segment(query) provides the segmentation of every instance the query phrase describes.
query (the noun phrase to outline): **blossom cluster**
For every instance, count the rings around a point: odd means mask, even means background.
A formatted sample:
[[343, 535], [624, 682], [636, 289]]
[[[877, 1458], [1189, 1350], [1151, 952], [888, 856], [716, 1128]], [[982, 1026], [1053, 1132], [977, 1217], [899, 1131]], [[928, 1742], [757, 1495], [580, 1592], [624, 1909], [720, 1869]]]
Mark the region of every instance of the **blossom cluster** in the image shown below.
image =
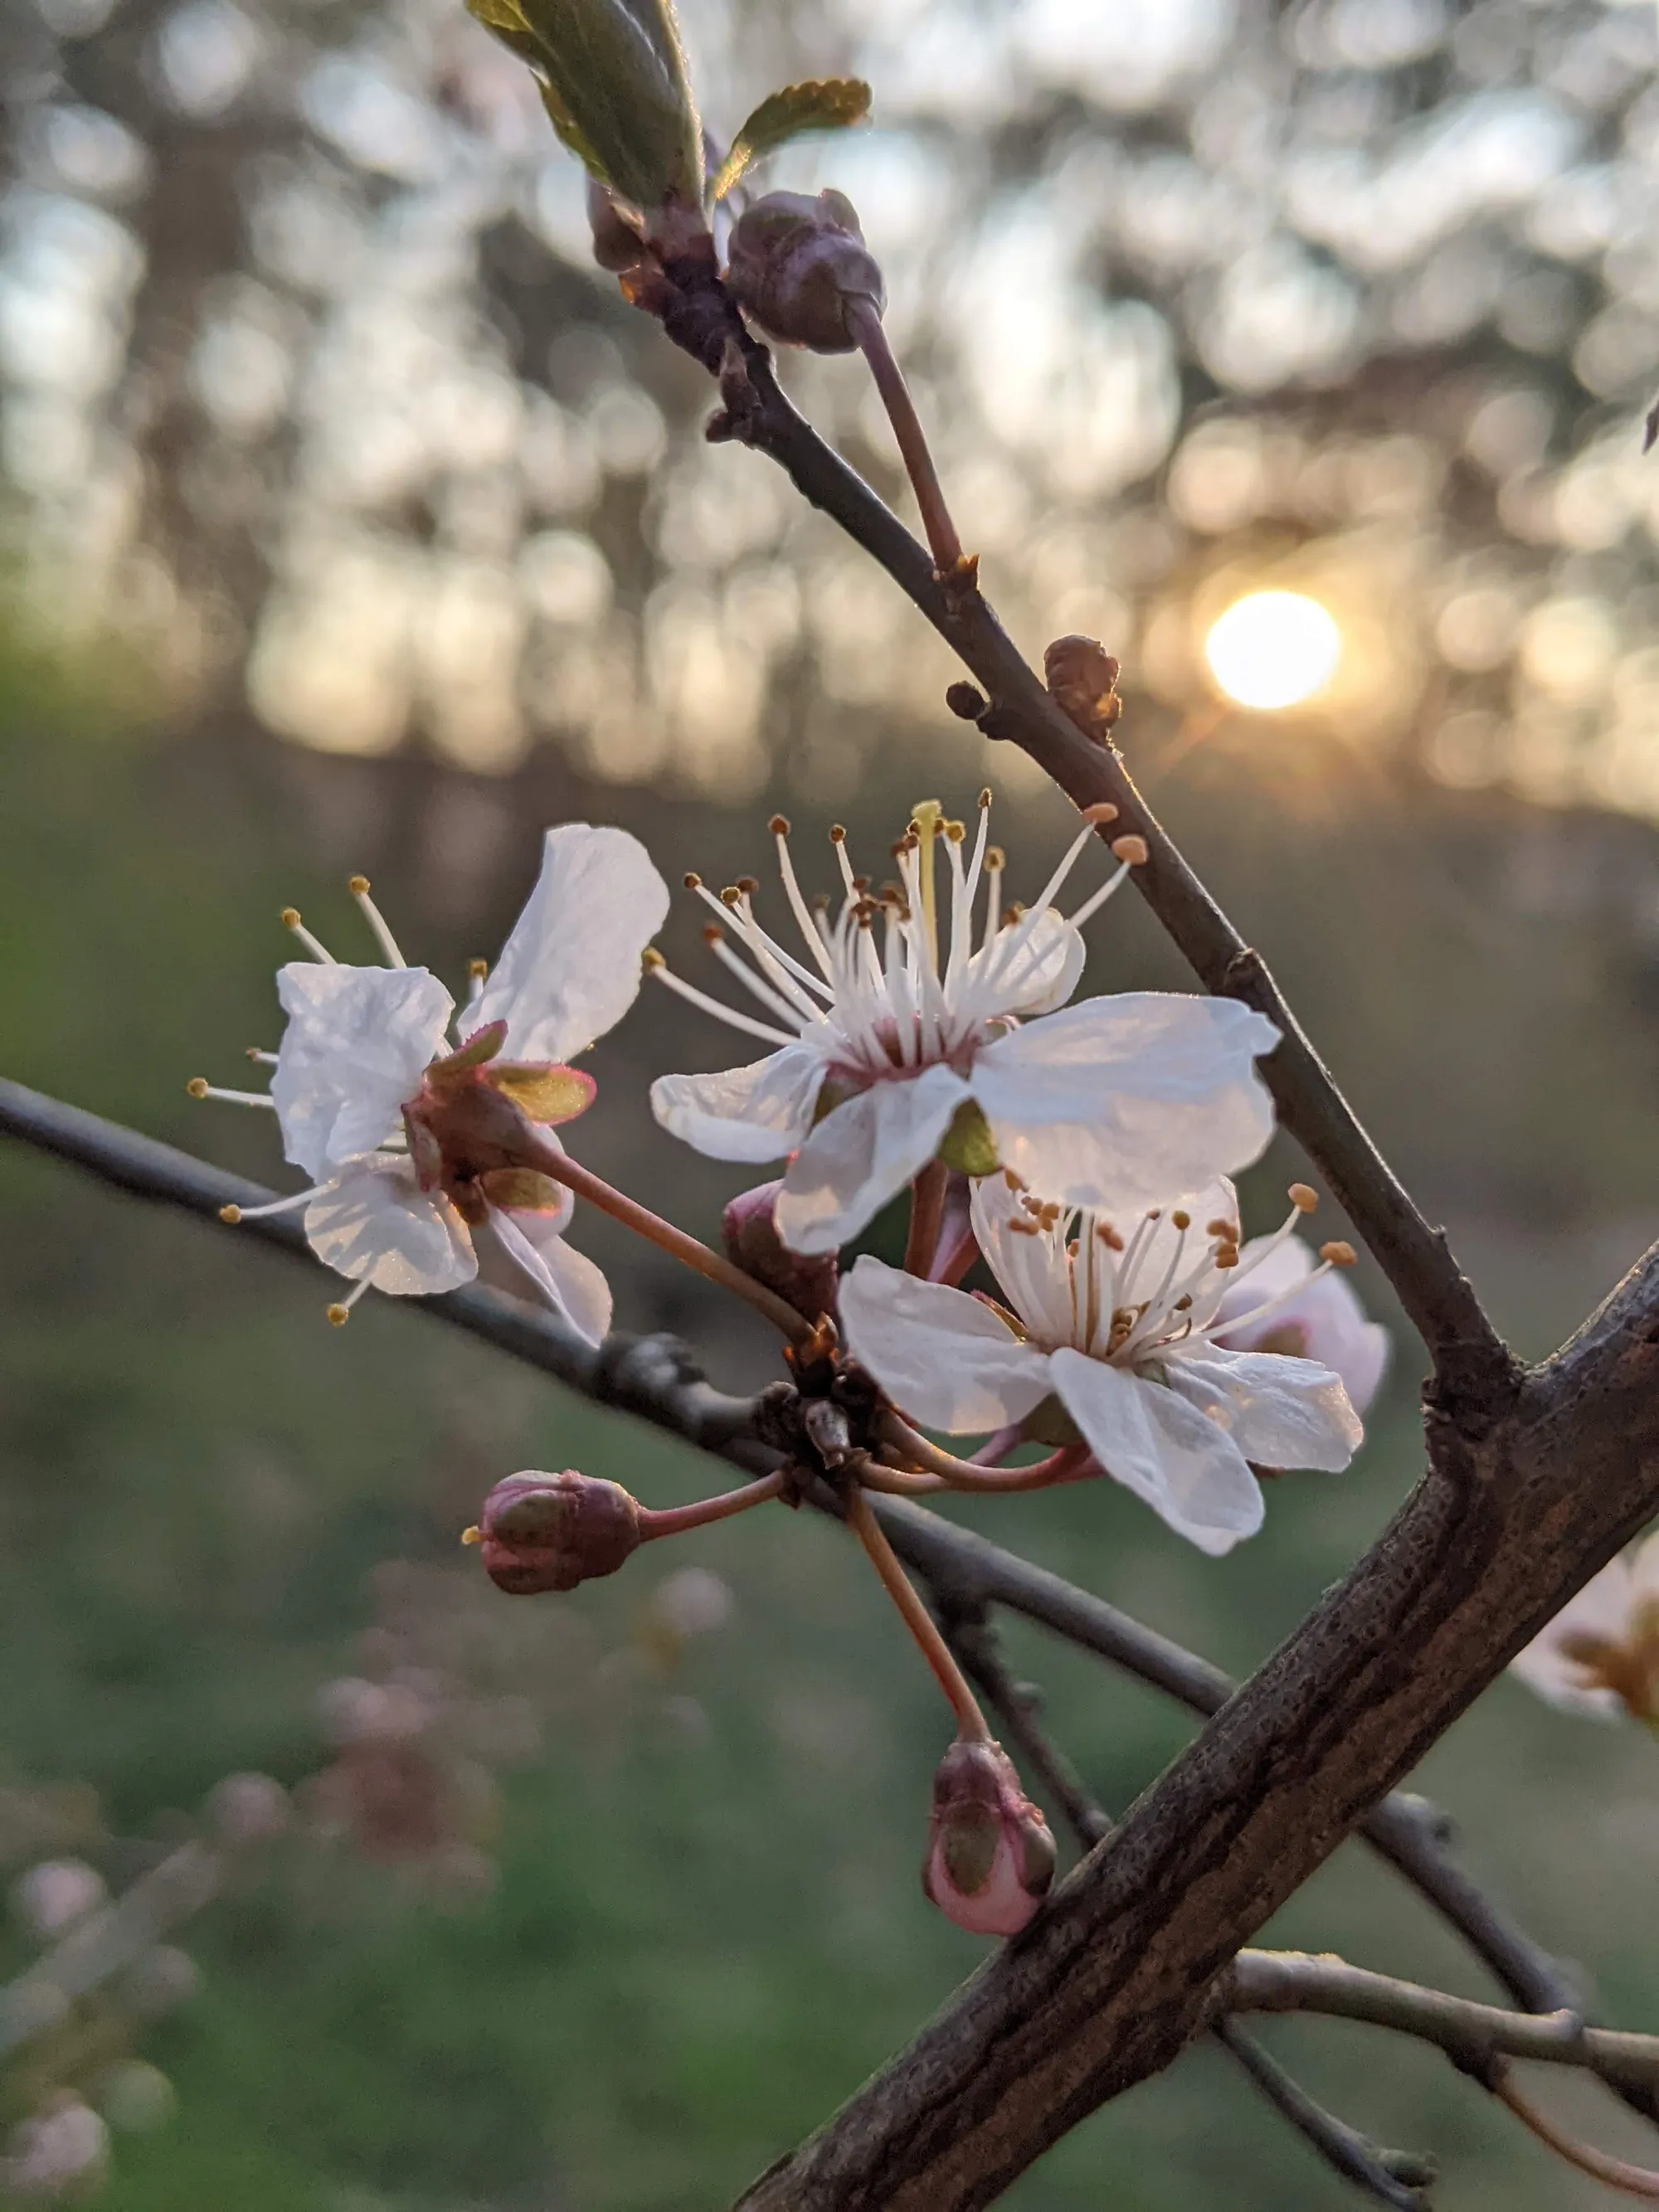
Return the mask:
[[[810, 892], [797, 872], [787, 821], [770, 823], [788, 935], [763, 916], [759, 881], [685, 886], [709, 910], [707, 949], [741, 998], [710, 994], [653, 949], [671, 895], [643, 846], [623, 830], [568, 823], [546, 830], [537, 884], [494, 966], [475, 962], [464, 1001], [404, 955], [361, 877], [350, 884], [380, 958], [339, 961], [291, 908], [283, 917], [304, 953], [276, 976], [285, 1025], [265, 1091], [223, 1091], [195, 1078], [191, 1092], [267, 1108], [304, 1188], [226, 1219], [299, 1209], [312, 1250], [353, 1287], [328, 1313], [338, 1323], [369, 1288], [394, 1296], [454, 1291], [492, 1263], [592, 1344], [610, 1330], [613, 1298], [601, 1271], [568, 1240], [580, 1194], [768, 1311], [790, 1339], [793, 1373], [858, 1374], [878, 1409], [848, 1465], [872, 1489], [1013, 1488], [1109, 1476], [1205, 1552], [1218, 1555], [1262, 1524], [1264, 1473], [1347, 1466], [1388, 1351], [1339, 1273], [1354, 1256], [1340, 1241], [1314, 1250], [1299, 1232], [1318, 1201], [1301, 1183], [1279, 1228], [1246, 1240], [1231, 1178], [1261, 1158], [1274, 1123], [1259, 1063], [1279, 1042], [1272, 1023], [1234, 1000], [1146, 990], [1079, 999], [1087, 923], [1147, 855], [1139, 837], [1111, 836], [1112, 807], [1091, 808], [1035, 901], [1009, 904], [986, 792], [972, 827], [925, 803], [893, 846], [888, 881], [859, 873], [844, 831], [832, 830], [833, 890]], [[781, 1177], [730, 1207], [724, 1258], [612, 1188], [572, 1158], [559, 1132], [594, 1103], [593, 1079], [571, 1064], [627, 1013], [647, 979], [765, 1048], [761, 1056], [720, 1073], [665, 1073], [651, 1086], [651, 1109], [665, 1131], [719, 1161], [782, 1164]], [[508, 1477], [489, 1500], [476, 1537], [492, 1578], [509, 1591], [562, 1588], [618, 1569], [637, 1545], [788, 1491], [787, 1468], [702, 1506], [656, 1513], [575, 1471]], [[964, 1688], [957, 1703], [964, 1752], [938, 1784], [927, 1891], [968, 1926], [1013, 1925], [1034, 1906], [1053, 1856]], [[842, 1254], [907, 1189], [912, 1209], [904, 1267]], [[1085, 854], [1109, 847], [1114, 867], [1066, 912], [1059, 902]], [[978, 1869], [979, 1903], [952, 1890], [951, 1868]], [[868, 1513], [852, 1517], [884, 1574], [880, 1533]], [[965, 1461], [936, 1437], [985, 1439]]]

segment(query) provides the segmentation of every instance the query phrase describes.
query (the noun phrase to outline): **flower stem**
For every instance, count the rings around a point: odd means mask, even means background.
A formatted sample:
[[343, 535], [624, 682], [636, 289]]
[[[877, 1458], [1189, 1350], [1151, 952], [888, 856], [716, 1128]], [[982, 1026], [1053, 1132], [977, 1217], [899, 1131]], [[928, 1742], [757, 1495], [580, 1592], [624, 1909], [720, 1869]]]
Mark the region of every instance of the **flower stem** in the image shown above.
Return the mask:
[[1081, 1478], [1091, 1459], [1086, 1447], [1080, 1443], [1066, 1444], [1036, 1463], [1009, 1468], [991, 1468], [958, 1458], [931, 1443], [895, 1413], [888, 1413], [881, 1424], [884, 1438], [908, 1461], [957, 1489], [1006, 1494], [1039, 1489]]
[[860, 301], [851, 301], [846, 309], [848, 326], [863, 352], [895, 434], [902, 458], [917, 500], [921, 516], [937, 570], [945, 579], [957, 574], [964, 564], [963, 548], [949, 512], [922, 428], [901, 369], [889, 343], [881, 319], [872, 306]]
[[778, 1496], [785, 1486], [786, 1473], [782, 1469], [738, 1489], [675, 1508], [655, 1510], [642, 1507], [638, 1513], [641, 1541], [673, 1535], [732, 1516]]
[[728, 1260], [611, 1186], [561, 1151], [543, 1145], [537, 1147], [534, 1164], [538, 1170], [575, 1193], [700, 1274], [734, 1293], [763, 1316], [792, 1341], [803, 1341], [812, 1334], [812, 1324], [785, 1301]]
[[848, 1521], [926, 1658], [956, 1716], [959, 1734], [968, 1741], [989, 1741], [991, 1733], [967, 1680], [927, 1608], [909, 1582], [873, 1515], [861, 1489], [855, 1483], [848, 1493], [847, 1513]]
[[912, 1182], [909, 1221], [903, 1263], [905, 1272], [927, 1280], [938, 1250], [942, 1228], [949, 1170], [937, 1158], [925, 1165]]

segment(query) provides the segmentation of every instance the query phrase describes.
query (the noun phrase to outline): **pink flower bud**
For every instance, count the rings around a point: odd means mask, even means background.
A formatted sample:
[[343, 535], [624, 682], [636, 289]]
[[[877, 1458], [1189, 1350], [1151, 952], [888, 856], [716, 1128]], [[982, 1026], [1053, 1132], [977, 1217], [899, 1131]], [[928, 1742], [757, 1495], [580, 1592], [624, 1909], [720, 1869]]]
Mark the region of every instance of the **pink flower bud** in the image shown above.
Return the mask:
[[1053, 1881], [1056, 1859], [1053, 1837], [1039, 1809], [1026, 1797], [1012, 1763], [997, 1743], [959, 1739], [949, 1748], [934, 1777], [928, 1845], [922, 1872], [924, 1893], [957, 1925], [979, 1935], [1012, 1936], [1029, 1923]]
[[486, 1499], [477, 1536], [486, 1571], [499, 1588], [514, 1595], [570, 1589], [584, 1581], [617, 1572], [641, 1540], [638, 1507], [632, 1497], [617, 1484], [566, 1470], [559, 1473], [523, 1472], [499, 1481]]
[[738, 219], [731, 235], [726, 283], [734, 297], [768, 336], [827, 354], [853, 351], [859, 342], [848, 325], [848, 304], [860, 301], [879, 315], [885, 303], [884, 283], [878, 264], [865, 246], [856, 212], [843, 195], [828, 189], [813, 198], [799, 193], [773, 192], [754, 202]]
[[728, 1203], [722, 1214], [722, 1241], [726, 1257], [787, 1302], [811, 1322], [835, 1311], [839, 1268], [836, 1255], [810, 1255], [794, 1252], [783, 1243], [775, 1226], [775, 1208], [782, 1182], [775, 1180], [738, 1195]]

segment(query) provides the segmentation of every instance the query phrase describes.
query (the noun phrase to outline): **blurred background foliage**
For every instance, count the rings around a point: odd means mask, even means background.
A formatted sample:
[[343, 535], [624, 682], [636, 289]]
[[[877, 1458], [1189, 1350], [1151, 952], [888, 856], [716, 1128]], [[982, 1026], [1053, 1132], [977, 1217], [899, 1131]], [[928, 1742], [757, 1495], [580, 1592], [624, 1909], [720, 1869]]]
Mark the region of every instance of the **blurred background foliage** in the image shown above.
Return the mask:
[[[1577, 0], [699, 0], [686, 27], [715, 129], [787, 76], [856, 70], [875, 82], [876, 127], [779, 160], [773, 181], [848, 190], [888, 271], [893, 330], [990, 592], [1025, 645], [1085, 628], [1123, 656], [1129, 758], [1198, 864], [1275, 967], [1359, 1106], [1528, 1354], [1553, 1346], [1659, 1229], [1658, 463], [1640, 459], [1640, 416], [1659, 371], [1659, 39], [1651, 7]], [[453, 977], [517, 911], [544, 822], [584, 815], [636, 828], [669, 874], [762, 872], [770, 806], [881, 853], [915, 798], [994, 785], [1017, 895], [1034, 892], [1066, 830], [1064, 805], [941, 708], [947, 660], [898, 597], [755, 456], [701, 441], [708, 389], [586, 263], [579, 184], [517, 69], [448, 1], [18, 0], [0, 16], [8, 182], [0, 205], [0, 1024], [7, 1073], [273, 1178], [269, 1130], [183, 1098], [274, 1035], [284, 901], [349, 943], [345, 874], [362, 866], [407, 945]], [[665, 1503], [711, 1486], [710, 1468], [383, 1301], [328, 1331], [321, 1281], [8, 1152], [0, 1175], [0, 1872], [15, 1882], [0, 1974], [21, 1974], [64, 1928], [65, 1863], [119, 1891], [215, 1822], [209, 1793], [251, 1770], [291, 1792], [283, 1832], [223, 1849], [216, 1898], [0, 2074], [7, 2127], [71, 2081], [118, 2125], [100, 2203], [125, 2212], [702, 2212], [821, 2117], [961, 1978], [978, 1948], [922, 1906], [915, 1869], [943, 1715], [871, 1583], [832, 1529], [770, 1509], [567, 1601], [514, 1605], [467, 1571], [454, 1538], [501, 1472], [577, 1463]], [[1651, 1743], [1550, 1715], [1504, 1684], [1435, 1753], [1422, 1780], [1462, 1821], [1471, 1863], [1636, 2026], [1659, 2019], [1659, 1770]], [[1276, 1484], [1265, 1535], [1225, 1563], [1192, 1555], [1115, 1490], [963, 1515], [1235, 1668], [1261, 1657], [1382, 1523], [1415, 1474], [1415, 1358], [1406, 1344], [1356, 1472]], [[1345, 2194], [1207, 2049], [1079, 2130], [1009, 2197], [1021, 2212], [1337, 2207]], [[1543, 2212], [1596, 2203], [1440, 2063], [1356, 2030], [1274, 2025], [1271, 2041], [1355, 2121], [1442, 2158], [1447, 2212]], [[661, 1067], [720, 1065], [724, 1040], [662, 994], [599, 1047], [582, 1156], [707, 1235], [734, 1179], [653, 1131], [642, 1084]], [[1181, 1717], [1067, 1652], [1010, 1636], [1102, 1800], [1124, 1806], [1187, 1735]], [[1209, 680], [1203, 641], [1228, 603], [1258, 588], [1316, 598], [1341, 637], [1332, 680], [1281, 714], [1240, 711]], [[1282, 1917], [1282, 1937], [1479, 1992], [1481, 1982], [1385, 1872], [1346, 1850]], [[765, 1377], [765, 1341], [656, 1261], [585, 1222], [628, 1326], [678, 1329], [732, 1384]], [[790, 361], [802, 404], [895, 501], [903, 487], [857, 363]], [[1121, 902], [1095, 927], [1094, 986], [1182, 981], [1146, 919]], [[1624, 2118], [1551, 2086], [1587, 2134], [1634, 2151]], [[1285, 1149], [1246, 1190], [1255, 1226], [1297, 1163]]]

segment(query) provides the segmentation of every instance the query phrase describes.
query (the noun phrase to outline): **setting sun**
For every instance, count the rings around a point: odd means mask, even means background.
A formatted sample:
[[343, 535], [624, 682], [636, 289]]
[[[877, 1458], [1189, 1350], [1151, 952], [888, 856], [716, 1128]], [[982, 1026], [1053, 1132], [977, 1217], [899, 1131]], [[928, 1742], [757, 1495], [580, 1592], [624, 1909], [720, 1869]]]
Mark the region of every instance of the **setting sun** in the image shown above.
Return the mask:
[[1330, 681], [1341, 658], [1342, 641], [1336, 623], [1323, 605], [1303, 594], [1282, 591], [1253, 592], [1232, 604], [1214, 623], [1205, 642], [1205, 656], [1215, 682], [1234, 702], [1255, 710], [1270, 710], [1297, 705], [1315, 695]]

